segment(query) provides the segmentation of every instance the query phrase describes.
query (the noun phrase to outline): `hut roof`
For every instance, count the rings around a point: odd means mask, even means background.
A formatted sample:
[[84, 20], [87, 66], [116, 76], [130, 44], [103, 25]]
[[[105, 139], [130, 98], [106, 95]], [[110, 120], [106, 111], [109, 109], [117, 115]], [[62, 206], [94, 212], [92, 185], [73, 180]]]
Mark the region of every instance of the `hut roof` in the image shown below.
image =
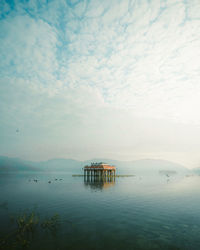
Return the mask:
[[85, 169], [103, 169], [114, 170], [117, 168], [114, 166], [110, 165], [106, 163], [101, 162], [99, 163], [91, 163], [91, 164], [89, 167], [88, 165], [83, 168]]

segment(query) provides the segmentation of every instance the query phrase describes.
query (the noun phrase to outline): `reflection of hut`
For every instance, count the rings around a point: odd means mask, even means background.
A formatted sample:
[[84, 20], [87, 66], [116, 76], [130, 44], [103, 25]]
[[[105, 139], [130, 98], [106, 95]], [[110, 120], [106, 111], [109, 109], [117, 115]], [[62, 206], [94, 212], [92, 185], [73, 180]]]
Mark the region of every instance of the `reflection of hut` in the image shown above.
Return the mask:
[[104, 189], [109, 188], [115, 185], [115, 179], [109, 181], [108, 179], [108, 181], [103, 183], [103, 187]]
[[91, 163], [91, 164], [89, 167], [88, 165], [84, 167], [84, 175], [91, 176], [100, 176], [104, 177], [105, 175], [105, 177], [110, 176], [115, 176], [116, 172], [116, 167], [102, 162], [98, 163]]
[[100, 190], [109, 188], [115, 185], [115, 176], [107, 176], [103, 177], [101, 176], [85, 175], [84, 182], [84, 183], [86, 187], [90, 187], [92, 189]]

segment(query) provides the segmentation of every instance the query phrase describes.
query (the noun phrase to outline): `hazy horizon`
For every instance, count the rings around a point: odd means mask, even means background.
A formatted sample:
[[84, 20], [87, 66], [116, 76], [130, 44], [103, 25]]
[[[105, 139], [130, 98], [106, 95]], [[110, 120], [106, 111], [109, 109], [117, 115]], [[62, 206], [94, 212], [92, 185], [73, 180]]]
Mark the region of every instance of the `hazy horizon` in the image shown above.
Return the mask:
[[129, 160], [125, 159], [123, 160], [111, 158], [104, 158], [98, 157], [83, 159], [68, 158], [64, 157], [56, 158], [48, 158], [39, 160], [38, 158], [37, 160], [33, 159], [34, 160], [22, 158], [9, 156], [5, 155], [0, 155], [0, 158], [3, 157], [7, 158], [11, 160], [19, 160], [23, 162], [27, 162], [38, 163], [54, 161], [65, 160], [67, 161], [68, 160], [80, 162], [86, 162], [91, 161], [91, 162], [95, 161], [99, 162], [102, 161], [114, 165], [118, 163], [131, 163], [143, 162], [145, 161], [150, 163], [151, 161], [150, 167], [153, 162], [156, 163], [157, 161], [162, 163], [167, 163], [171, 164], [172, 167], [174, 163], [175, 165], [173, 166], [179, 165], [189, 170], [191, 170], [199, 168], [198, 166], [192, 168], [178, 162], [168, 160], [161, 158], [141, 158]]
[[117, 0], [109, 1], [91, 0], [83, 1], [79, 0], [25, 1], [16, 0], [11, 1], [1, 0], [0, 5], [0, 138], [0, 155], [36, 161], [58, 158], [70, 158], [81, 160], [96, 158], [107, 158], [126, 161], [150, 158], [161, 159], [179, 163], [189, 168], [200, 167], [200, 117], [199, 113], [200, 101], [200, 66], [198, 62], [200, 57], [200, 2], [196, 0], [187, 1], [181, 0], [143, 0]]

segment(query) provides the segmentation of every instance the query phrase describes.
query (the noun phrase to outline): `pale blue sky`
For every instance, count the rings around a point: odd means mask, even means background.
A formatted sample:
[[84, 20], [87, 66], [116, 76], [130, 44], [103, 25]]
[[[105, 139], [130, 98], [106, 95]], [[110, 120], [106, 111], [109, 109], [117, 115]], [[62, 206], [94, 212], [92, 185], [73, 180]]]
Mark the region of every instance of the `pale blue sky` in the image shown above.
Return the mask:
[[0, 0], [0, 7], [0, 155], [19, 157], [32, 160], [42, 160], [59, 157], [82, 159], [98, 157], [126, 160], [145, 158], [161, 158], [182, 163], [191, 167], [200, 165], [200, 4], [200, 0], [108, 0], [72, 1], [60, 0], [44, 1], [40, 0], [24, 1], [14, 0], [10, 1]]

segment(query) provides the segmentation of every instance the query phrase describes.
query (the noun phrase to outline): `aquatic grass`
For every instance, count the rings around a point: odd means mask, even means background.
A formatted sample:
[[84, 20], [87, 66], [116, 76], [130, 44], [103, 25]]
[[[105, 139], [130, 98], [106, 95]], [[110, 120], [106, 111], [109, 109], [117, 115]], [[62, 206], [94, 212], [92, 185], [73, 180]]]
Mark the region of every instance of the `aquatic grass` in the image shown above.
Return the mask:
[[22, 249], [27, 248], [30, 244], [33, 238], [34, 234], [37, 229], [39, 225], [39, 215], [34, 212], [36, 211], [28, 212], [27, 211], [17, 216], [13, 215], [9, 218], [14, 228], [15, 229], [1, 239], [0, 240], [0, 249], [6, 249], [3, 247], [8, 247], [8, 249]]
[[51, 217], [47, 217], [44, 219], [40, 218], [39, 214], [34, 211], [26, 211], [22, 213], [16, 216], [17, 215], [13, 215], [9, 218], [12, 224], [14, 229], [11, 231], [6, 235], [2, 237], [0, 237], [0, 250], [4, 250], [8, 249], [11, 250], [24, 249], [28, 249], [31, 245], [32, 242], [33, 244], [34, 236], [38, 235], [42, 233], [49, 232], [54, 236], [55, 236], [60, 225], [60, 218], [58, 214], [56, 214]]
[[53, 233], [51, 234], [56, 235], [57, 230], [60, 225], [60, 221], [59, 216], [60, 215], [56, 214], [55, 215], [49, 218], [47, 218], [43, 221], [40, 223], [42, 224], [40, 224], [43, 229], [47, 231]]

